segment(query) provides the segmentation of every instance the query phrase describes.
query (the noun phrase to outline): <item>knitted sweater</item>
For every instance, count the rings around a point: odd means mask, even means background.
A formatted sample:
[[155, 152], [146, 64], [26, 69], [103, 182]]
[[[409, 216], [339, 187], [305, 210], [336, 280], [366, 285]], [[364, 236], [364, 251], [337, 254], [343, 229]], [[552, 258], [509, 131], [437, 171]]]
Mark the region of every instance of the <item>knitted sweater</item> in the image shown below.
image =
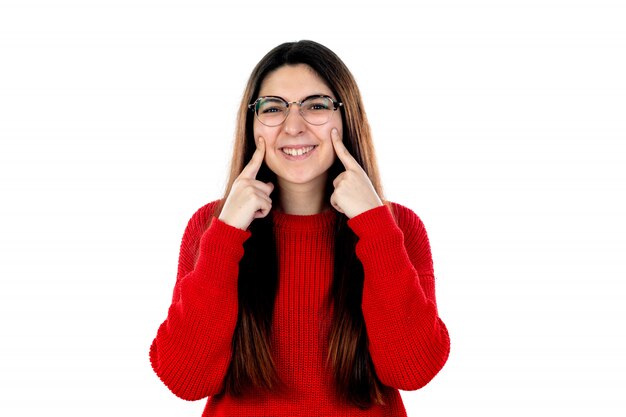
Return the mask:
[[364, 267], [362, 306], [371, 356], [377, 376], [390, 389], [384, 405], [362, 410], [336, 397], [332, 374], [325, 366], [328, 349], [328, 322], [323, 300], [332, 283], [334, 238], [333, 225], [338, 212], [331, 210], [313, 215], [292, 215], [272, 210], [279, 266], [279, 282], [272, 327], [272, 352], [278, 375], [287, 388], [275, 393], [261, 392], [240, 398], [228, 396], [214, 397], [220, 390], [231, 356], [231, 343], [238, 312], [237, 282], [239, 262], [243, 256], [243, 243], [252, 233], [231, 226], [212, 216], [215, 201], [200, 208], [190, 219], [182, 239], [177, 277], [171, 307], [150, 348], [150, 359], [154, 371], [173, 393], [186, 400], [208, 399], [203, 416], [407, 416], [398, 389], [413, 390], [423, 387], [438, 373], [448, 358], [450, 343], [446, 327], [439, 317], [436, 305], [432, 257], [426, 231], [419, 217], [411, 210], [396, 203], [391, 203], [397, 222], [388, 206], [376, 207], [350, 219], [348, 225], [358, 237], [356, 253]]

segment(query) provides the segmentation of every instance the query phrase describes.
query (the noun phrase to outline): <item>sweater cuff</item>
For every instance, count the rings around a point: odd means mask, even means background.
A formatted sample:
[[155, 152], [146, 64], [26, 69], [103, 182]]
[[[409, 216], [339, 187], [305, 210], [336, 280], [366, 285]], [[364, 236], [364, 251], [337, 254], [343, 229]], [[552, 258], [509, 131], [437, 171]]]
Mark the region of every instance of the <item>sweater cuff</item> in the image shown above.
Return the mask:
[[241, 253], [243, 256], [243, 251], [242, 244], [251, 236], [251, 232], [248, 230], [243, 230], [228, 224], [216, 217], [213, 217], [209, 226], [202, 237], [203, 239], [209, 233], [213, 234], [213, 239], [217, 239], [227, 245], [231, 245], [241, 249]]
[[251, 235], [250, 231], [240, 229], [229, 225], [217, 218], [213, 217], [209, 226], [202, 235], [200, 242], [198, 259], [196, 265], [199, 271], [197, 275], [202, 283], [198, 283], [202, 288], [210, 282], [216, 285], [221, 286], [225, 285], [230, 286], [236, 283], [237, 271], [238, 265], [244, 254], [244, 249], [243, 244]]
[[225, 262], [229, 265], [233, 262], [239, 263], [244, 253], [243, 244], [251, 235], [250, 231], [241, 229], [231, 226], [217, 218], [213, 217], [209, 226], [202, 236], [200, 243], [200, 250], [201, 256], [207, 255], [215, 262]]
[[396, 276], [400, 274], [414, 275], [413, 267], [404, 246], [404, 234], [396, 223], [388, 206], [384, 205], [371, 209], [352, 218], [347, 223], [359, 238], [356, 247], [356, 253], [363, 265], [365, 275], [372, 277]]
[[366, 239], [379, 236], [382, 233], [396, 229], [399, 231], [399, 229], [388, 206], [386, 205], [382, 205], [366, 211], [346, 221], [348, 225], [360, 239]]

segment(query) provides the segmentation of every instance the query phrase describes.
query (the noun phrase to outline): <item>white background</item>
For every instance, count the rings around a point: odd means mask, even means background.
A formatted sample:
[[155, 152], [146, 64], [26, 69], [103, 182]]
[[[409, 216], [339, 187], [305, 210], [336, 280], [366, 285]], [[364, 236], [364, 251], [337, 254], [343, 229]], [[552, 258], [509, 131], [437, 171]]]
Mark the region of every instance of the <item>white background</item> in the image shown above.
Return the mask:
[[376, 2], [261, 2], [209, 5], [209, 1], [152, 0], [16, 1], [0, 2], [0, 415], [5, 416], [59, 415], [70, 416], [200, 416], [205, 401], [190, 403], [173, 396], [152, 372], [147, 349], [167, 311], [175, 278], [180, 240], [188, 219], [196, 209], [221, 195], [231, 154], [235, 113], [249, 73], [264, 53], [285, 40], [313, 39], [331, 48], [344, 60], [360, 84], [374, 136], [387, 198], [412, 208], [427, 225], [434, 257], [440, 314], [450, 329], [452, 349], [448, 364], [425, 389], [402, 393], [410, 416], [502, 415], [625, 415], [626, 311], [626, 207], [624, 203], [626, 119], [626, 7], [622, 1], [566, 0]]

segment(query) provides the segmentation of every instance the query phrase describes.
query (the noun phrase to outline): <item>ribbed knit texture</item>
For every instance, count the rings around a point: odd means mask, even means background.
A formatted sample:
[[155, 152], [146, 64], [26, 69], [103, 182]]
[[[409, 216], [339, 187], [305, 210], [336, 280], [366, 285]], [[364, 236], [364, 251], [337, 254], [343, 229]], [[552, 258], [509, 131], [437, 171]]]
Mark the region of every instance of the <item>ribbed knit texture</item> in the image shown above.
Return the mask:
[[450, 343], [447, 330], [437, 313], [432, 256], [426, 231], [419, 217], [411, 210], [396, 203], [390, 203], [398, 221], [387, 206], [374, 208], [349, 220], [348, 225], [359, 238], [356, 250], [365, 272], [362, 306], [368, 336], [370, 352], [379, 380], [393, 388], [384, 405], [362, 410], [336, 397], [332, 374], [325, 366], [328, 349], [328, 333], [331, 319], [323, 304], [332, 283], [335, 210], [309, 216], [291, 215], [273, 210], [273, 218], [279, 264], [279, 283], [272, 328], [272, 352], [279, 376], [287, 388], [279, 393], [258, 392], [239, 399], [227, 396], [217, 399], [213, 397], [220, 389], [231, 357], [231, 341], [237, 318], [237, 286], [238, 264], [243, 256], [243, 244], [251, 233], [228, 225], [212, 216], [216, 201], [201, 207], [191, 218], [182, 239], [177, 280], [167, 318], [160, 327], [150, 349], [150, 358], [154, 371], [172, 392], [183, 399], [196, 400], [209, 397], [202, 416], [378, 416], [393, 417], [406, 415], [398, 389], [413, 390], [424, 386], [438, 373], [448, 358]]

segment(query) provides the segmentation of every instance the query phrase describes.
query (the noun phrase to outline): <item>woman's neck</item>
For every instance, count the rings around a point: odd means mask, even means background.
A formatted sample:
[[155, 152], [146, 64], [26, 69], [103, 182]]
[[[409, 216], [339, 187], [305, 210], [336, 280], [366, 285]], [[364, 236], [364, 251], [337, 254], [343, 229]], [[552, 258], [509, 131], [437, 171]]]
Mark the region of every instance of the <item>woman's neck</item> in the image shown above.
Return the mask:
[[280, 196], [277, 209], [287, 214], [306, 215], [318, 214], [330, 208], [330, 202], [324, 200], [324, 193], [323, 184], [319, 185], [284, 183], [278, 180], [280, 189]]

